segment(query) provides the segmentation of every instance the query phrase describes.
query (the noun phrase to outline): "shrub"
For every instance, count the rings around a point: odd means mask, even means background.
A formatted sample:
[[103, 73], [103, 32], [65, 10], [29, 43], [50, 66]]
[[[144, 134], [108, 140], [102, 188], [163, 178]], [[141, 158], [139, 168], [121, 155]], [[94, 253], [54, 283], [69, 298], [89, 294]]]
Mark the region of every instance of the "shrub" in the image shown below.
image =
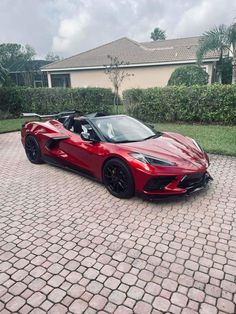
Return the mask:
[[99, 88], [76, 88], [78, 89], [62, 88], [30, 88], [14, 87], [4, 88], [0, 88], [0, 112], [2, 116], [9, 117], [18, 117], [23, 112], [35, 112], [41, 114], [47, 114], [59, 112], [65, 110], [72, 110], [74, 109], [84, 114], [98, 111], [103, 112], [110, 111], [113, 101], [113, 94], [111, 89]]
[[169, 122], [181, 121], [188, 122], [211, 123], [232, 124], [236, 124], [236, 84], [232, 85], [224, 85], [214, 84], [216, 85], [198, 86], [187, 87], [185, 86], [169, 86], [162, 88], [136, 89], [127, 90], [123, 94], [125, 105], [129, 114], [139, 119], [150, 122], [166, 121]]
[[208, 74], [201, 67], [194, 65], [188, 65], [186, 66], [182, 66], [175, 69], [171, 75], [171, 76], [168, 82], [168, 85], [183, 85], [187, 86], [196, 85], [206, 85], [208, 82]]

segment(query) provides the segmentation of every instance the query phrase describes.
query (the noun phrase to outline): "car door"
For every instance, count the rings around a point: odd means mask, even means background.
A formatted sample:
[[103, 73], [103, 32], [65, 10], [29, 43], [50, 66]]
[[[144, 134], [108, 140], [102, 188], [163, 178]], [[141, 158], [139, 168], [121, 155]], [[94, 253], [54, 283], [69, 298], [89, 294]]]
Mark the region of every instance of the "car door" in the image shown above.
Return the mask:
[[60, 141], [60, 150], [64, 152], [64, 156], [61, 156], [69, 165], [78, 170], [85, 173], [95, 177], [99, 176], [98, 172], [100, 161], [100, 157], [102, 157], [103, 153], [101, 154], [102, 149], [102, 145], [99, 141], [97, 142], [90, 142], [82, 140], [80, 133], [87, 130], [92, 127], [86, 119], [79, 119], [74, 121], [75, 122], [71, 129], [72, 130], [68, 130], [70, 137], [64, 141]]

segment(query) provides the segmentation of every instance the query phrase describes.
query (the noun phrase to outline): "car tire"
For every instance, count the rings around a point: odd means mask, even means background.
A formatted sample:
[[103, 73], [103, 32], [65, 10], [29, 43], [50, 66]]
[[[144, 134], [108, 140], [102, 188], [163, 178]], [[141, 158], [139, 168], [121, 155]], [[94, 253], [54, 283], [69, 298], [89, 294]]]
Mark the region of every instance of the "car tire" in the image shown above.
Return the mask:
[[133, 177], [131, 172], [129, 168], [124, 162], [117, 158], [112, 158], [106, 162], [103, 168], [103, 174], [102, 172], [103, 182], [108, 191], [114, 196], [118, 198], [131, 198], [134, 194], [135, 189]]
[[42, 164], [43, 162], [42, 158], [41, 157], [41, 152], [40, 147], [37, 141], [34, 136], [30, 135], [29, 134], [26, 138], [25, 143], [25, 150], [27, 157], [31, 163], [38, 164]]

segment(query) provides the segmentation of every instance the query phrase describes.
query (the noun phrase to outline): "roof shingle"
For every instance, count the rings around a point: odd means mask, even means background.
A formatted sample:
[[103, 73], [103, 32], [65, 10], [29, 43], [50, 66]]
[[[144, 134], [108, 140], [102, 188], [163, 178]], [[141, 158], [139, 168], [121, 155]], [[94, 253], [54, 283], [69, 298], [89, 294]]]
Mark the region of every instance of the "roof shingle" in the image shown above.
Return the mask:
[[[174, 63], [196, 61], [196, 53], [201, 36], [196, 37], [173, 39], [140, 43], [139, 43], [125, 37], [90, 50], [50, 64], [43, 67], [44, 70], [82, 68], [103, 66], [109, 64], [109, 59], [106, 57], [109, 55], [118, 57], [121, 60], [131, 65], [149, 64], [156, 63]], [[219, 59], [219, 53], [215, 51], [207, 53], [204, 58], [205, 62], [209, 59]]]

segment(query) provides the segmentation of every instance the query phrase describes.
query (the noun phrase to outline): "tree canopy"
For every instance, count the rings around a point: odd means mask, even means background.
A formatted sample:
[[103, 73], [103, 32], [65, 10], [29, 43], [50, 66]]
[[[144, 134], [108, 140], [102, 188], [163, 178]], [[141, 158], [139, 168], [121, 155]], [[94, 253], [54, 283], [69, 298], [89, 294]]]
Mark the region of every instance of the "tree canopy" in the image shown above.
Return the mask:
[[152, 33], [151, 31], [151, 36], [150, 38], [154, 41], [161, 40], [165, 40], [166, 38], [166, 31], [163, 30], [157, 27], [156, 27]]
[[1, 66], [8, 70], [10, 66], [17, 62], [24, 61], [32, 60], [33, 58], [36, 54], [35, 50], [31, 46], [27, 45], [24, 46], [20, 44], [12, 43], [3, 43], [5, 44], [0, 44], [0, 62]]
[[48, 61], [53, 61], [51, 62], [59, 61], [61, 60], [60, 56], [55, 54], [54, 52], [47, 52], [49, 53], [45, 56], [45, 60]]
[[[220, 54], [220, 64], [222, 64], [222, 60], [224, 56], [225, 52], [231, 53], [233, 57], [232, 60], [233, 69], [232, 78], [232, 83], [236, 83], [236, 23], [234, 23], [229, 26], [223, 24], [208, 31], [203, 34], [203, 38], [200, 43], [197, 53], [197, 58], [199, 63], [201, 62], [204, 56], [210, 51], [218, 51]], [[220, 81], [221, 83], [222, 72], [220, 74]]]

